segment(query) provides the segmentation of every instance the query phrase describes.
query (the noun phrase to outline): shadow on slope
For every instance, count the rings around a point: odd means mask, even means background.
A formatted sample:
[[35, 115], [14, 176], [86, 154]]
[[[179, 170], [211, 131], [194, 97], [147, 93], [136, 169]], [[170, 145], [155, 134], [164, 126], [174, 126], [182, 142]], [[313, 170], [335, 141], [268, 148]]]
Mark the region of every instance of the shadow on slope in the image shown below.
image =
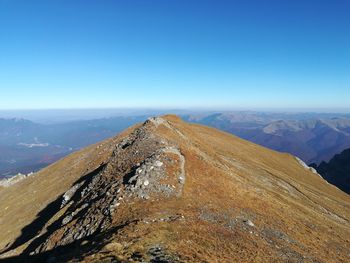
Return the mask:
[[[21, 235], [8, 247], [0, 251], [0, 255], [8, 252], [19, 247], [29, 241], [35, 238], [22, 253], [22, 256], [28, 255], [32, 251], [45, 241], [47, 237], [48, 237], [61, 226], [62, 216], [59, 218], [49, 226], [47, 227], [47, 231], [42, 235], [36, 238], [35, 237], [41, 233], [45, 226], [48, 221], [61, 209], [62, 199], [63, 201], [63, 195], [60, 195], [57, 199], [48, 204], [45, 208], [38, 213], [34, 221], [33, 221], [21, 230]], [[76, 181], [73, 186], [84, 182], [83, 187], [87, 186], [92, 180], [95, 175], [96, 175], [104, 168], [105, 164], [103, 164], [93, 171], [83, 176]], [[76, 192], [71, 199], [75, 202], [79, 197]]]
[[[25, 263], [30, 262], [66, 262], [73, 259], [78, 262], [83, 260], [84, 256], [87, 256], [98, 252], [107, 244], [108, 244], [112, 236], [121, 229], [128, 225], [136, 223], [138, 221], [131, 221], [114, 227], [102, 232], [93, 234], [85, 238], [80, 239], [66, 245], [56, 247], [56, 248], [33, 255], [26, 254], [24, 251], [21, 255], [0, 259], [0, 262], [15, 262], [13, 263], [21, 262]], [[107, 262], [121, 262], [114, 256], [110, 255], [106, 255], [104, 260], [110, 260]]]

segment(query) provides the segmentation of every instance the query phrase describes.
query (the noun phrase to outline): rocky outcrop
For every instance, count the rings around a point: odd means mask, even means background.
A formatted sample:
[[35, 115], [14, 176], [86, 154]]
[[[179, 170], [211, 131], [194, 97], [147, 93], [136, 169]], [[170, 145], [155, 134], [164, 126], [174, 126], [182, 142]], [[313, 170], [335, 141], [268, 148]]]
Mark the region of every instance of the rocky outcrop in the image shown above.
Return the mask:
[[[184, 164], [185, 160], [178, 149], [174, 147], [164, 147], [148, 158], [144, 162], [138, 166], [130, 179], [126, 183], [126, 189], [129, 193], [129, 196], [135, 196], [139, 198], [149, 199], [154, 194], [161, 194], [168, 197], [174, 195], [180, 196], [185, 179]], [[177, 171], [175, 176], [169, 178], [164, 163], [167, 163], [167, 168], [173, 168]]]
[[39, 238], [43, 242], [33, 241], [26, 251], [31, 255], [60, 246], [66, 245], [99, 232], [107, 230], [112, 224], [114, 216], [122, 206], [130, 203], [134, 200], [145, 200], [159, 198], [180, 197], [185, 181], [185, 172], [184, 167], [185, 159], [177, 146], [157, 136], [153, 131], [158, 126], [167, 122], [160, 118], [151, 118], [115, 146], [115, 150], [107, 163], [101, 165], [98, 170], [83, 177], [70, 188], [67, 192], [63, 194], [60, 209], [65, 212], [56, 211], [63, 214], [47, 228], [52, 230]]
[[322, 176], [326, 180], [340, 189], [349, 194], [350, 194], [350, 149], [346, 149], [339, 154], [337, 154], [328, 162], [321, 162], [319, 165], [315, 164], [311, 164]]
[[312, 173], [316, 174], [322, 178], [318, 173], [314, 167], [309, 166], [299, 158], [297, 157], [295, 157], [295, 158], [300, 165], [307, 170], [311, 171]]
[[16, 175], [9, 178], [7, 178], [0, 180], [0, 186], [4, 187], [8, 187], [19, 182], [28, 177], [34, 175], [34, 173], [33, 172], [26, 174], [22, 174], [20, 173]]

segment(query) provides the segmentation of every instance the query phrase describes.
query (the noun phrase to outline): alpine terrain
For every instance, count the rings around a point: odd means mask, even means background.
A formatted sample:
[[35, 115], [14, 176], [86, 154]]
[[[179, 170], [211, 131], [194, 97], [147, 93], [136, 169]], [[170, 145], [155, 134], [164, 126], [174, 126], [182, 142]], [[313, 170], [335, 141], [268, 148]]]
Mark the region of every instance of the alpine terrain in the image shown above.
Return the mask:
[[321, 164], [317, 166], [315, 163], [310, 165], [315, 168], [322, 176], [324, 178], [329, 182], [337, 186], [346, 193], [350, 194], [350, 149], [346, 149], [339, 154], [337, 154], [328, 162], [321, 162]]
[[252, 112], [228, 112], [205, 115], [194, 115], [184, 116], [184, 119], [190, 121], [218, 128], [250, 141], [277, 151], [290, 153], [298, 157], [308, 164], [313, 163], [319, 164], [323, 161], [328, 161], [335, 155], [350, 147], [350, 119], [348, 114], [333, 114], [299, 113], [299, 114]]
[[126, 130], [117, 136], [74, 153], [34, 174], [10, 184], [0, 185], [0, 236], [1, 262], [320, 262], [350, 262], [350, 196], [328, 183], [312, 168], [290, 154], [276, 152], [221, 131], [197, 124], [189, 124], [174, 116], [168, 115], [149, 119]]

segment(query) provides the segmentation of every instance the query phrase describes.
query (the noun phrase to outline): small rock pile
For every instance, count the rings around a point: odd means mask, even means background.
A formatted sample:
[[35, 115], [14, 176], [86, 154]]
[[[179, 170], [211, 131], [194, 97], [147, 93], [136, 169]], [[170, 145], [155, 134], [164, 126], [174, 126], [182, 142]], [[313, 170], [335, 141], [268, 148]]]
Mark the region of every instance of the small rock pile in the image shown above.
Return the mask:
[[[185, 179], [184, 170], [184, 159], [179, 150], [173, 147], [164, 147], [154, 155], [153, 155], [146, 159], [143, 163], [138, 165], [134, 173], [127, 182], [126, 187], [130, 197], [133, 196], [144, 199], [149, 199], [153, 195], [160, 194], [167, 197], [174, 195], [180, 195], [182, 190]], [[175, 165], [179, 173], [171, 175], [168, 173], [166, 167], [173, 166]], [[169, 160], [168, 153], [178, 155], [179, 163], [175, 163]]]

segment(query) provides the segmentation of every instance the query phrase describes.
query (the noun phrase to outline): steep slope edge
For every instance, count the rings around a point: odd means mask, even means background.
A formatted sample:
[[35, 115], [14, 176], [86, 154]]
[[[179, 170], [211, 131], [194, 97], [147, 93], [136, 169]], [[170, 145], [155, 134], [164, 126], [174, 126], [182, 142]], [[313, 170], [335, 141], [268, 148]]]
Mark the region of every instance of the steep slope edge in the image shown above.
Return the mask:
[[318, 165], [313, 163], [312, 165], [326, 180], [339, 188], [350, 195], [350, 149], [346, 149], [339, 154], [337, 154], [328, 162], [322, 162]]

